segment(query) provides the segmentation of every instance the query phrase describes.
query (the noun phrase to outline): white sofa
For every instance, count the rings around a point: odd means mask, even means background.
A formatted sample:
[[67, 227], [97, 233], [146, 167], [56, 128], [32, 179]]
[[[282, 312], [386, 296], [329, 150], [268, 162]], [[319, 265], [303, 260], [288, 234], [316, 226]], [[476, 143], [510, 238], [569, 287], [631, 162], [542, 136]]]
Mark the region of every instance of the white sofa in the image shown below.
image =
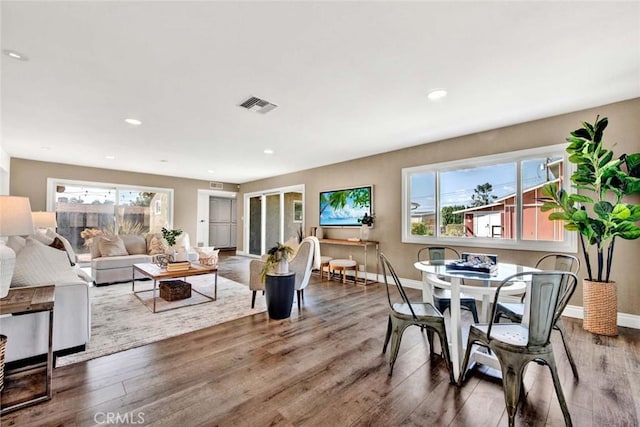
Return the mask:
[[[16, 252], [16, 265], [11, 287], [55, 284], [55, 297], [53, 331], [53, 351], [59, 354], [82, 350], [91, 338], [91, 319], [90, 288], [91, 278], [76, 266], [71, 266], [66, 252], [49, 247], [33, 238], [24, 239], [12, 237], [13, 244], [9, 244]], [[42, 312], [23, 315], [6, 316], [0, 317], [0, 332], [8, 337], [6, 346], [5, 361], [10, 362], [46, 354], [48, 347], [48, 313]]]
[[[132, 265], [138, 263], [147, 263], [152, 262], [154, 254], [163, 253], [165, 244], [160, 246], [155, 245], [156, 241], [163, 238], [158, 234], [149, 234], [146, 238], [138, 235], [124, 235], [116, 237], [122, 241], [125, 251], [101, 251], [101, 244], [106, 239], [113, 239], [113, 237], [95, 236], [91, 245], [91, 274], [96, 285], [104, 285], [131, 281], [133, 273]], [[183, 233], [177, 240], [176, 245], [185, 250], [188, 260], [194, 262], [198, 260], [198, 253], [192, 250], [189, 244], [189, 237], [187, 233]], [[136, 271], [136, 279], [144, 277]]]

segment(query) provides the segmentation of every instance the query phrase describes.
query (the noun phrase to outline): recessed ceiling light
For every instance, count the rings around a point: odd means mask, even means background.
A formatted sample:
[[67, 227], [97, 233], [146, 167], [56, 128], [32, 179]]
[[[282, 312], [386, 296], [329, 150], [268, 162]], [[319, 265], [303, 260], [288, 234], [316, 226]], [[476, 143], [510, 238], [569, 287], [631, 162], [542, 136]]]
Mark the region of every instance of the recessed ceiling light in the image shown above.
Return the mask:
[[49, 151], [51, 148], [47, 146], [42, 146], [41, 149], [45, 151]]
[[447, 91], [443, 89], [436, 89], [431, 91], [430, 91], [427, 96], [429, 100], [436, 100], [441, 99], [447, 96]]
[[264, 152], [264, 154], [274, 154], [274, 150], [270, 149], [265, 149]]
[[115, 156], [111, 155], [107, 155], [106, 157], [105, 155], [105, 158], [111, 160], [115, 159]]
[[212, 174], [216, 171], [210, 169], [206, 171], [209, 173]]
[[142, 124], [142, 123], [140, 120], [132, 118], [126, 118], [124, 121], [129, 124], [131, 125], [138, 126]]
[[28, 61], [28, 57], [16, 51], [10, 50], [3, 50], [3, 53], [7, 56], [14, 59], [22, 61]]
[[161, 159], [160, 162], [164, 163], [168, 163], [168, 160], [164, 159]]

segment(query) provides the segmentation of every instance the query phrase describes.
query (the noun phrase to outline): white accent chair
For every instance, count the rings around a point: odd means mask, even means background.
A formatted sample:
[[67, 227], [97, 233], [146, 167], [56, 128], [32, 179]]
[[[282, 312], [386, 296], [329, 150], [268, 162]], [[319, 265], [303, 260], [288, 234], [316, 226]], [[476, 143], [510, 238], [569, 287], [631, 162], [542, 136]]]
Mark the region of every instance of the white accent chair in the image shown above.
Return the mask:
[[[299, 312], [301, 308], [301, 302], [304, 298], [304, 288], [308, 285], [312, 270], [314, 266], [314, 261], [319, 252], [319, 243], [316, 238], [311, 236], [303, 239], [295, 255], [289, 262], [289, 272], [296, 272], [295, 279], [295, 287], [297, 295], [298, 308]], [[265, 285], [262, 279], [261, 275], [265, 262], [257, 259], [250, 262], [250, 281], [249, 286], [252, 293], [252, 300], [251, 307], [254, 308], [257, 291], [264, 291]], [[320, 257], [318, 255], [318, 265], [320, 261]]]

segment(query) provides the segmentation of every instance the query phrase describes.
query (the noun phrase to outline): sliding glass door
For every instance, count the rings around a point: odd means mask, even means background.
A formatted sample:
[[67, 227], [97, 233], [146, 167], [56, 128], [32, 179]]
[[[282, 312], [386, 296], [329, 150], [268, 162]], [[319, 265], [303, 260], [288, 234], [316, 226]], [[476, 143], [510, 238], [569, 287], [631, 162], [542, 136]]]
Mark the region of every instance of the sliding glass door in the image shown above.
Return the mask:
[[86, 182], [56, 180], [50, 179], [48, 183], [48, 195], [47, 202], [48, 210], [56, 212], [57, 224], [57, 232], [67, 238], [79, 254], [88, 253], [91, 236], [98, 233], [107, 234], [139, 234], [144, 235], [150, 232], [160, 232], [162, 227], [172, 226], [173, 198], [173, 190]]
[[260, 255], [265, 253], [279, 242], [284, 242], [291, 238], [297, 238], [304, 229], [304, 185], [279, 189], [274, 189], [259, 193], [245, 194], [245, 218], [249, 218], [245, 225], [244, 233], [245, 237], [245, 247], [249, 254]]

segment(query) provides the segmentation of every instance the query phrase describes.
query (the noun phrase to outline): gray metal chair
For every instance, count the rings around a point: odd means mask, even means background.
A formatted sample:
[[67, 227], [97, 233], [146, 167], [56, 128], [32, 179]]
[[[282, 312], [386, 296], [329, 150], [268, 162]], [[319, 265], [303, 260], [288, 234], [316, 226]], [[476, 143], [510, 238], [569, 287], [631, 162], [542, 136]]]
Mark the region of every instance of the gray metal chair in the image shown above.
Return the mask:
[[[418, 262], [425, 260], [426, 253], [430, 262], [444, 262], [444, 260], [453, 258], [460, 259], [460, 254], [454, 249], [450, 247], [434, 246], [422, 247], [418, 252], [417, 257]], [[449, 290], [436, 287], [433, 287], [433, 295], [434, 305], [442, 314], [446, 309], [450, 309], [451, 299]], [[477, 311], [476, 301], [473, 297], [461, 295], [460, 300], [461, 308], [471, 311], [475, 323], [479, 322]]]
[[[473, 345], [477, 344], [488, 348], [498, 358], [501, 368], [505, 401], [509, 419], [509, 425], [513, 426], [518, 403], [523, 386], [524, 369], [529, 362], [534, 361], [547, 365], [551, 373], [555, 389], [567, 426], [571, 426], [572, 422], [558, 376], [550, 335], [553, 328], [576, 288], [577, 278], [573, 273], [558, 271], [541, 271], [543, 272], [518, 273], [505, 279], [496, 290], [493, 313], [489, 324], [474, 324], [470, 326], [469, 337], [458, 385], [463, 383]], [[526, 281], [530, 279], [529, 296], [525, 303], [525, 311], [528, 315], [522, 323], [494, 323], [500, 290], [511, 281]]]
[[[379, 256], [390, 309], [388, 319], [388, 325], [382, 354], [386, 353], [387, 345], [391, 339], [390, 369], [389, 376], [392, 375], [394, 365], [399, 351], [402, 335], [407, 327], [415, 325], [427, 330], [427, 336], [430, 349], [430, 355], [433, 356], [433, 338], [434, 332], [438, 334], [442, 351], [442, 355], [449, 373], [451, 383], [455, 384], [446, 333], [444, 318], [440, 312], [430, 303], [418, 302], [411, 303], [394, 269], [382, 252]], [[389, 284], [388, 273], [392, 278], [394, 283]]]
[[[570, 255], [558, 253], [551, 253], [540, 258], [537, 262], [535, 267], [540, 269], [571, 272], [577, 275], [580, 269], [580, 262], [577, 257]], [[498, 323], [502, 317], [506, 318], [516, 323], [521, 323], [524, 311], [524, 301], [525, 295], [523, 295], [520, 303], [511, 303], [499, 302], [495, 313], [494, 322]], [[560, 333], [567, 357], [571, 366], [574, 377], [579, 380], [578, 371], [569, 346], [563, 321], [560, 316], [552, 328], [560, 332]]]

